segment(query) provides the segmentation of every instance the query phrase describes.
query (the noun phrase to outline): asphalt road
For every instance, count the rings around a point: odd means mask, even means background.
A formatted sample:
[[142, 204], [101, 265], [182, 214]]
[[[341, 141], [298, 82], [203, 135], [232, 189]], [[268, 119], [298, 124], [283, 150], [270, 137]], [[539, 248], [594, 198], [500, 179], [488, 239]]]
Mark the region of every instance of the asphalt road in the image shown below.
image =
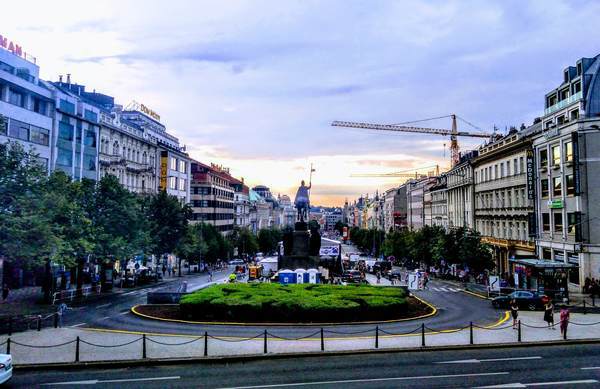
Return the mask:
[[36, 387], [49, 388], [91, 386], [107, 388], [159, 388], [194, 387], [213, 388], [234, 387], [243, 388], [328, 387], [361, 388], [415, 387], [440, 388], [495, 387], [524, 388], [528, 387], [559, 388], [600, 387], [600, 348], [596, 345], [565, 345], [561, 346], [453, 351], [427, 351], [400, 353], [376, 353], [365, 355], [327, 356], [260, 360], [223, 363], [205, 363], [113, 369], [88, 369], [77, 371], [34, 371], [21, 373], [17, 369], [9, 387]]

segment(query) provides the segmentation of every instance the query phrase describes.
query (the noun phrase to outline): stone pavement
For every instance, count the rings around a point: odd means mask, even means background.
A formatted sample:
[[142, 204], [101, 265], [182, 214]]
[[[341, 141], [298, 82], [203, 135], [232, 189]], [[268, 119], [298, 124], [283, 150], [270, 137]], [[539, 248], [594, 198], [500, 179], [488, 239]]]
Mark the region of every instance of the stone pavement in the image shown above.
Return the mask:
[[[14, 334], [11, 338], [11, 351], [15, 365], [65, 362], [69, 363], [76, 360], [76, 338], [80, 337], [79, 361], [92, 361], [134, 360], [143, 358], [143, 338], [141, 333], [126, 333], [68, 328], [60, 328]], [[171, 358], [200, 357], [204, 356], [204, 337], [154, 335], [146, 334], [146, 358]], [[209, 332], [207, 355], [212, 356], [232, 356], [264, 353], [264, 332], [257, 330], [256, 338], [211, 337]], [[341, 351], [374, 349], [376, 345], [375, 330], [361, 334], [345, 335], [336, 332], [336, 327], [324, 327], [324, 351]], [[559, 329], [548, 329], [543, 321], [543, 312], [521, 312], [521, 341], [526, 342], [550, 341], [563, 342]], [[320, 328], [315, 327], [315, 333], [307, 338], [298, 340], [283, 339], [269, 334], [267, 341], [267, 350], [269, 354], [296, 352], [319, 352], [321, 348]], [[473, 328], [473, 344], [518, 344], [518, 330], [513, 329], [511, 323], [507, 321], [493, 328]], [[468, 324], [462, 329], [446, 329], [442, 332], [435, 328], [425, 328], [425, 343], [427, 347], [470, 345], [470, 331]], [[569, 339], [600, 339], [600, 314], [572, 314], [568, 335]], [[378, 345], [379, 349], [404, 348], [422, 349], [421, 322], [415, 321], [415, 330], [409, 334], [393, 334], [379, 330]], [[7, 344], [7, 336], [0, 336], [0, 351], [5, 352]]]

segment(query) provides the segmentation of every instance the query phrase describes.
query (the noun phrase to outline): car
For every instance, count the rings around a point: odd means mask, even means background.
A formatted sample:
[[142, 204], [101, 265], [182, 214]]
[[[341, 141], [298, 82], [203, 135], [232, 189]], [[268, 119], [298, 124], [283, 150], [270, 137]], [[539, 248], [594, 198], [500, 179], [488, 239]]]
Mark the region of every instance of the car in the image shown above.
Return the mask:
[[544, 305], [549, 301], [549, 297], [543, 294], [537, 292], [527, 291], [516, 291], [506, 295], [497, 297], [492, 300], [492, 306], [495, 308], [510, 308], [510, 304], [513, 299], [517, 302], [519, 309], [525, 309], [533, 311], [539, 309], [543, 309]]
[[360, 271], [356, 270], [349, 270], [351, 271], [344, 272], [342, 275], [341, 279], [343, 282], [352, 283], [360, 283], [362, 279]]
[[236, 259], [229, 261], [229, 265], [243, 265], [245, 262], [241, 259]]
[[1, 384], [5, 383], [11, 379], [12, 375], [13, 366], [12, 365], [12, 358], [10, 354], [0, 354], [0, 384]]

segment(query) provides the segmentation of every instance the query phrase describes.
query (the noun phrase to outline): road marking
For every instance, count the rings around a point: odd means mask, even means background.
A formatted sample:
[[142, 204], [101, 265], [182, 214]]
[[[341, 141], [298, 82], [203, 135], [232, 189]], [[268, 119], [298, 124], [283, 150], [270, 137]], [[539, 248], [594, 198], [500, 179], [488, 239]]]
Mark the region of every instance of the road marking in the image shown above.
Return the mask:
[[581, 370], [596, 370], [600, 369], [600, 367], [585, 367], [581, 368]]
[[73, 327], [77, 327], [82, 326], [87, 324], [85, 323], [80, 323], [78, 324], [70, 326]]
[[106, 317], [101, 318], [98, 320], [104, 320], [112, 318], [110, 316], [106, 316]]
[[126, 292], [121, 295], [128, 295], [138, 292], [136, 291], [129, 291], [131, 292]]
[[118, 314], [120, 315], [124, 315], [129, 313], [131, 311], [128, 310], [120, 313]]
[[101, 383], [110, 383], [133, 382], [145, 381], [164, 380], [173, 380], [180, 379], [180, 376], [170, 376], [168, 377], [159, 377], [139, 378], [123, 379], [101, 380], [91, 380], [75, 381], [65, 382], [47, 383], [41, 384], [42, 386], [65, 385], [93, 385]]
[[587, 380], [560, 381], [550, 382], [523, 383], [510, 383], [497, 385], [485, 386], [476, 387], [476, 389], [482, 389], [503, 388], [523, 388], [539, 386], [560, 386], [564, 385], [587, 384], [594, 384], [600, 381], [593, 379], [589, 379]]
[[99, 308], [107, 307], [111, 305], [111, 303], [107, 303], [107, 304], [100, 305], [95, 308], [97, 309], [101, 309]]
[[472, 363], [491, 362], [506, 361], [521, 360], [525, 360], [542, 359], [542, 356], [532, 356], [530, 357], [518, 357], [504, 358], [484, 359], [478, 360], [480, 359], [474, 359], [458, 360], [448, 361], [434, 362], [437, 364], [453, 364]]
[[243, 386], [224, 388], [225, 389], [244, 389], [265, 388], [288, 387], [301, 386], [318, 385], [339, 384], [350, 383], [373, 382], [398, 381], [429, 379], [452, 378], [470, 377], [487, 376], [508, 375], [510, 372], [492, 372], [490, 373], [476, 373], [466, 374], [444, 375], [419, 376], [405, 377], [376, 378], [368, 379], [338, 380], [310, 382], [304, 382], [279, 384], [248, 386]]

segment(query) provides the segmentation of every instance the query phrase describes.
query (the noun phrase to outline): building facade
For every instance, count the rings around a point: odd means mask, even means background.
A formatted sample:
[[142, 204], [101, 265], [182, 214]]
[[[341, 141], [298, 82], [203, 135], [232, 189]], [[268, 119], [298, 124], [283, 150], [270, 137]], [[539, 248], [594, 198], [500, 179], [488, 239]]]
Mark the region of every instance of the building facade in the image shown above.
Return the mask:
[[460, 156], [460, 162], [446, 173], [447, 181], [448, 228], [457, 228], [464, 227], [474, 229], [474, 192], [472, 158], [477, 156], [477, 151], [470, 151]]
[[234, 189], [231, 184], [231, 177], [228, 171], [224, 170], [220, 167], [215, 165], [208, 166], [197, 161], [192, 161], [191, 166], [191, 191], [192, 223], [196, 223], [200, 222], [213, 225], [219, 231], [224, 234], [230, 233], [233, 229], [235, 217], [234, 200]]
[[582, 58], [564, 70], [561, 84], [545, 96], [545, 111], [541, 121], [543, 128], [540, 132], [533, 134], [533, 154], [535, 161], [535, 207], [537, 226], [536, 244], [538, 257], [545, 261], [550, 261], [568, 269], [569, 289], [581, 290], [586, 278], [600, 278], [600, 179], [598, 168], [600, 141], [600, 55], [593, 58]]
[[400, 230], [407, 227], [407, 204], [406, 183], [398, 187], [387, 190], [384, 195], [384, 203], [383, 207], [384, 219], [384, 229], [387, 233], [392, 230]]
[[531, 156], [531, 139], [523, 133], [513, 129], [509, 134], [479, 148], [478, 157], [472, 160], [472, 164], [474, 171], [475, 219], [475, 227], [482, 236], [484, 241], [491, 245], [498, 274], [510, 273], [509, 258], [535, 258], [535, 242], [529, 233], [529, 220], [533, 218], [533, 200], [527, 197], [527, 175], [526, 168], [528, 160]]
[[431, 226], [438, 226], [448, 230], [448, 214], [447, 191], [447, 175], [442, 175], [438, 177], [437, 176], [435, 184], [430, 187], [429, 191], [431, 198]]

